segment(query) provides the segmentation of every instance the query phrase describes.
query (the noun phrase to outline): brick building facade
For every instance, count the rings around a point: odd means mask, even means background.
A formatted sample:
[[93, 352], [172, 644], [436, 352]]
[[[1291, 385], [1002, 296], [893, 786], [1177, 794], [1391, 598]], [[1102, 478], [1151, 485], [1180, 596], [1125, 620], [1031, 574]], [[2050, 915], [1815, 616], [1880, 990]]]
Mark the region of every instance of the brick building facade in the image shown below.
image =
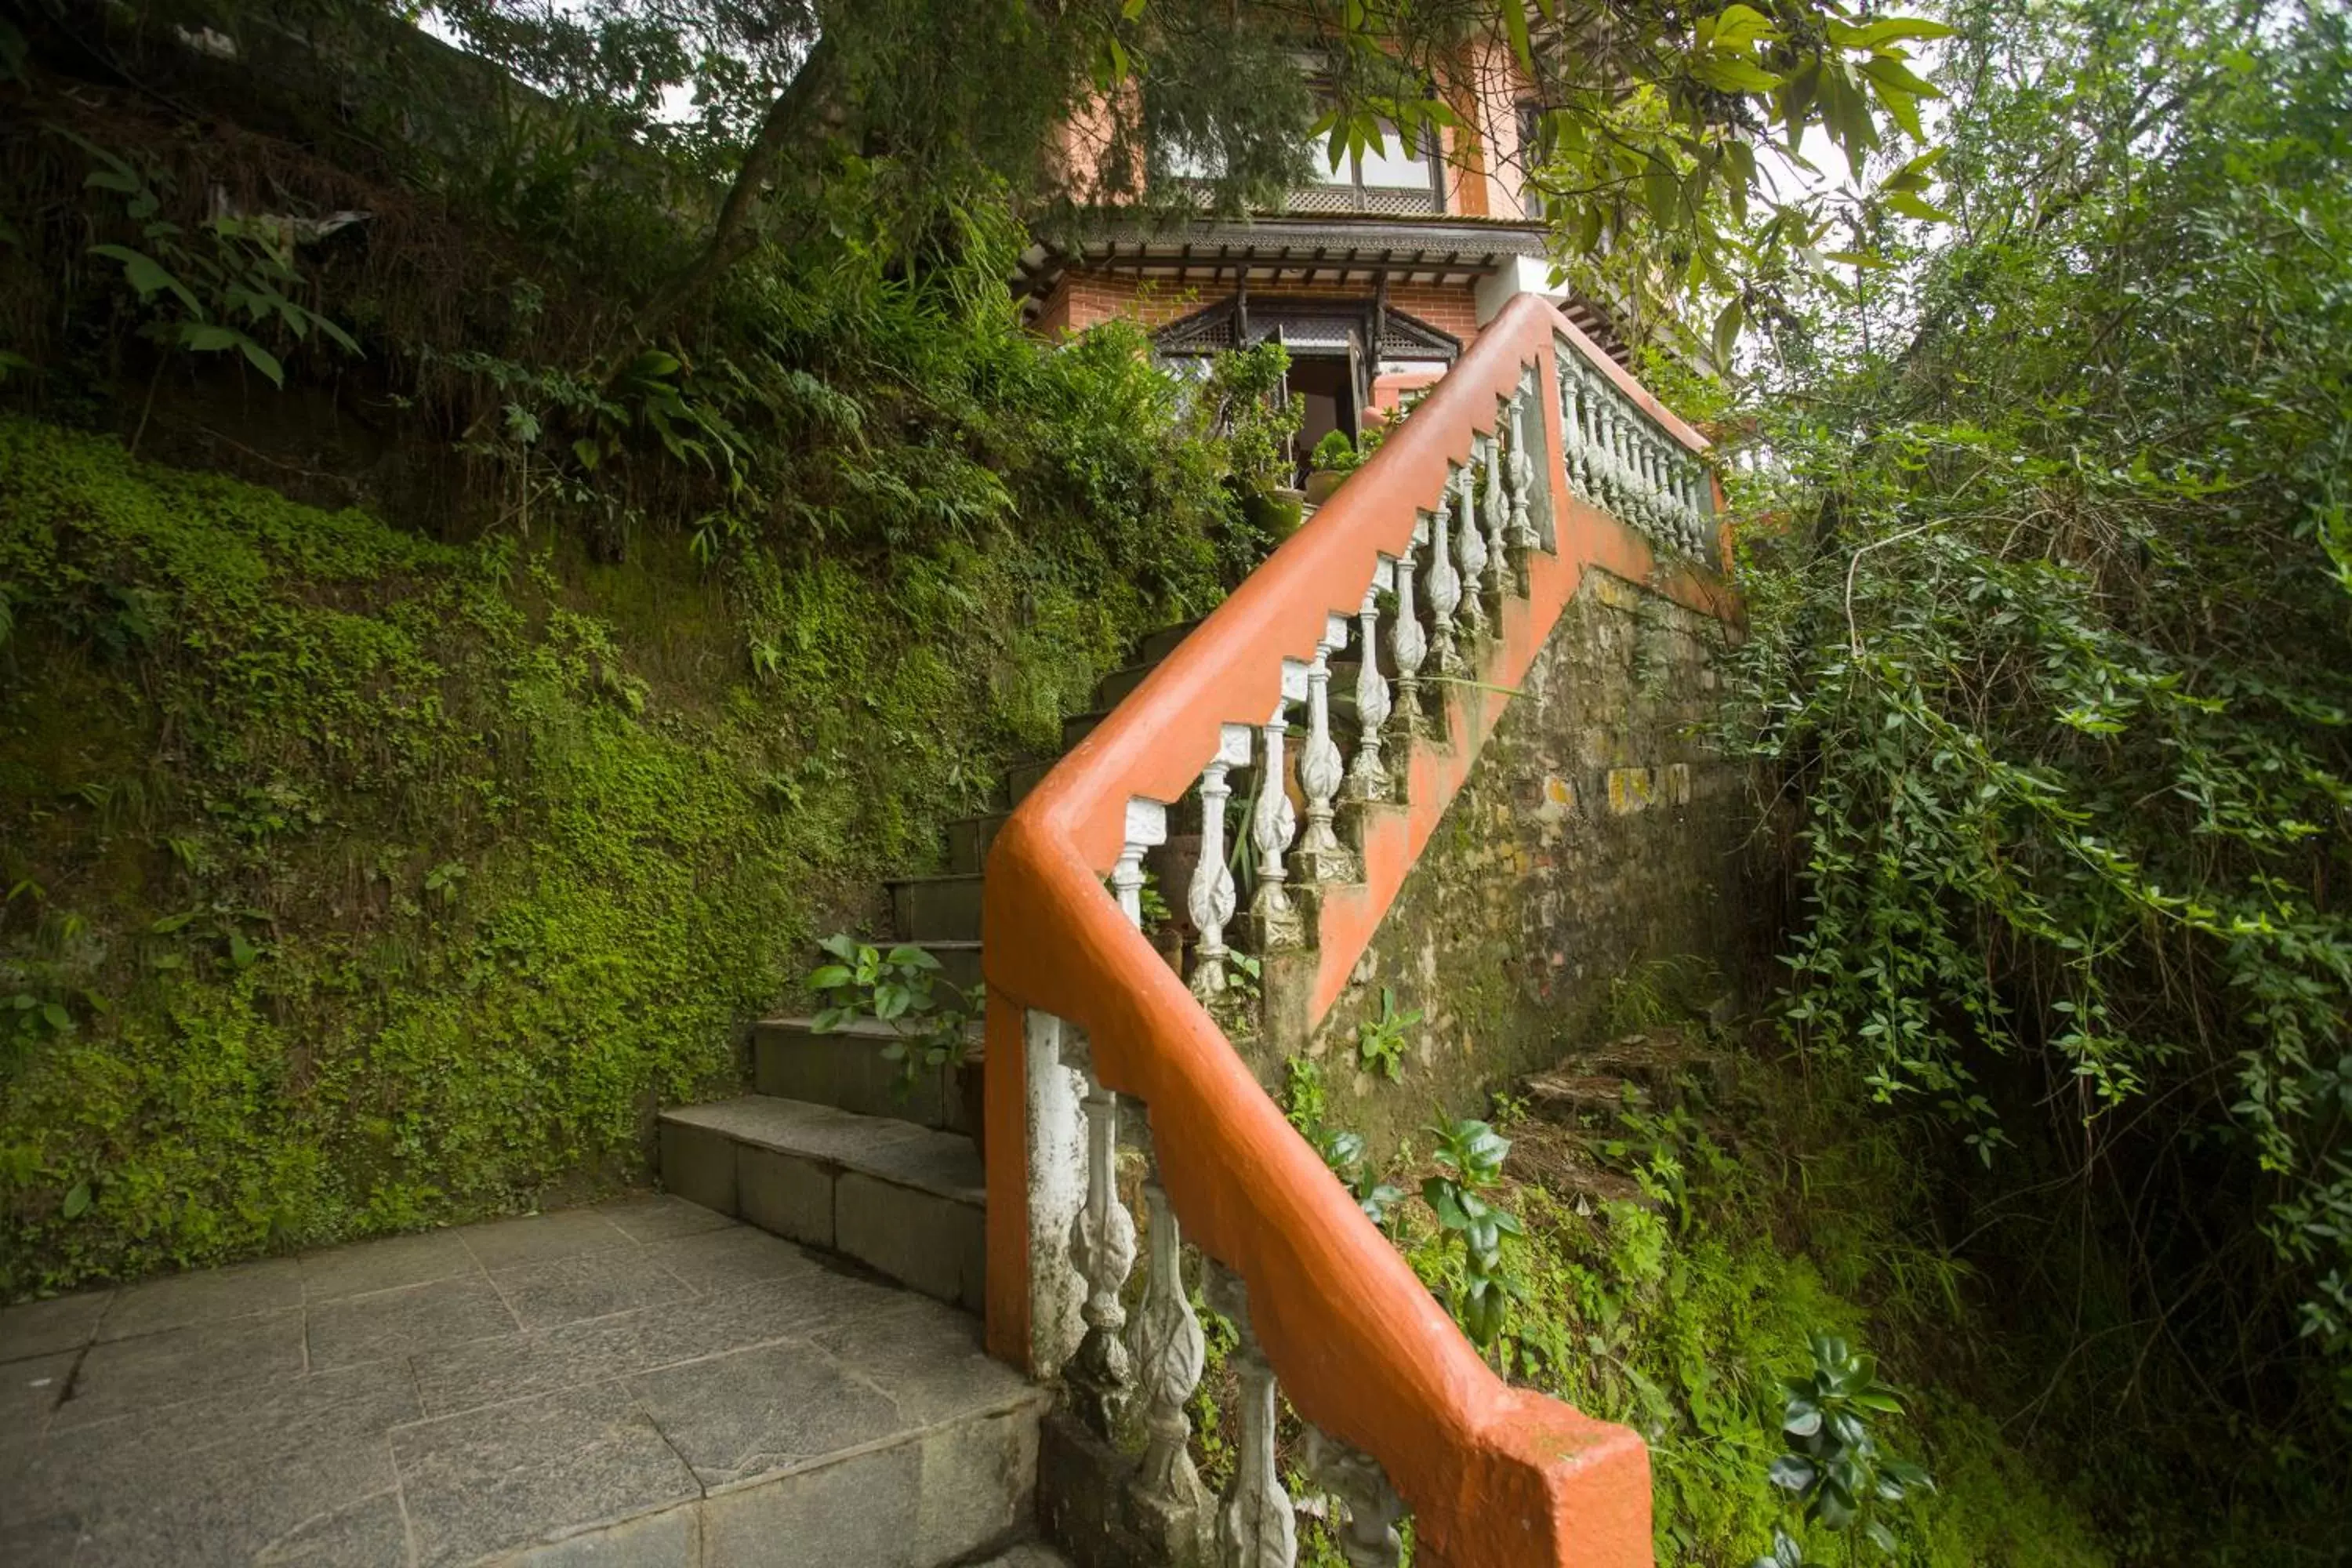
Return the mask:
[[1355, 432], [1407, 391], [1434, 382], [1514, 295], [1544, 292], [1605, 346], [1613, 340], [1600, 311], [1552, 286], [1542, 220], [1524, 215], [1521, 81], [1507, 55], [1487, 54], [1442, 87], [1462, 121], [1412, 148], [1398, 138], [1332, 172], [1318, 161], [1317, 182], [1293, 189], [1281, 207], [1238, 221], [1202, 218], [1181, 225], [1150, 224], [1133, 212], [1098, 211], [1078, 242], [1031, 248], [1015, 286], [1033, 330], [1054, 338], [1124, 316], [1152, 331], [1158, 353], [1172, 363], [1276, 338], [1290, 351], [1292, 394], [1304, 401], [1301, 458], [1327, 430]]

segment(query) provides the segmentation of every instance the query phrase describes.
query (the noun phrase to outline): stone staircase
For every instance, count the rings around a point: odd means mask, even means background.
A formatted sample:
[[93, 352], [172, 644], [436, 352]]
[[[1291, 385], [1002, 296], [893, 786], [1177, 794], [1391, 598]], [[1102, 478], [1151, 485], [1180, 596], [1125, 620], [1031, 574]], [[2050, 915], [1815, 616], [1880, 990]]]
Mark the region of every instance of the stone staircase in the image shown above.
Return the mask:
[[[752, 1092], [732, 1100], [666, 1109], [658, 1120], [662, 1184], [670, 1194], [807, 1247], [823, 1249], [895, 1281], [903, 1289], [978, 1315], [983, 1310], [985, 1184], [978, 1141], [982, 1058], [976, 1022], [967, 1059], [904, 1083], [898, 1064], [881, 1055], [893, 1031], [873, 1021], [820, 1034], [805, 1016], [766, 1019], [754, 1027]], [[948, 871], [888, 883], [894, 941], [920, 946], [939, 960], [944, 978], [971, 993], [980, 983], [983, 867], [991, 842], [1013, 808], [1059, 758], [1019, 762], [1009, 770], [992, 809], [950, 824]], [[1094, 709], [1064, 721], [1063, 749], [1075, 745], [1193, 629], [1190, 622], [1147, 636], [1133, 662], [1106, 675], [1096, 689]], [[975, 1500], [978, 1517], [1027, 1516], [1035, 1483], [1035, 1411], [1031, 1409], [1023, 1465], [990, 1479], [1002, 1494]], [[1045, 1547], [1030, 1546], [1037, 1568], [1057, 1561]], [[908, 1359], [944, 1353], [909, 1345]]]

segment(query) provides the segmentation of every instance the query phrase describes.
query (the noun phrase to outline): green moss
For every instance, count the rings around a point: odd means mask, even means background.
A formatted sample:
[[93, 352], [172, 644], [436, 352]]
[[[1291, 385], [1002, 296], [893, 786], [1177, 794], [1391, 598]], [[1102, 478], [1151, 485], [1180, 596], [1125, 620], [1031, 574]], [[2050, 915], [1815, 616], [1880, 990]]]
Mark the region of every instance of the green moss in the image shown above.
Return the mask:
[[0, 652], [0, 1291], [20, 1294], [507, 1210], [641, 1175], [653, 1107], [737, 1082], [741, 1025], [783, 998], [819, 925], [870, 916], [880, 879], [931, 859], [944, 818], [971, 808], [1018, 749], [1045, 742], [1129, 640], [1167, 613], [1131, 582], [1070, 584], [1039, 544], [902, 556], [870, 575], [839, 556], [785, 562], [751, 552], [709, 577], [678, 558], [611, 568], [502, 537], [468, 548], [426, 542], [361, 511], [323, 512], [242, 484], [133, 463], [112, 442], [0, 418], [0, 585], [13, 626]]

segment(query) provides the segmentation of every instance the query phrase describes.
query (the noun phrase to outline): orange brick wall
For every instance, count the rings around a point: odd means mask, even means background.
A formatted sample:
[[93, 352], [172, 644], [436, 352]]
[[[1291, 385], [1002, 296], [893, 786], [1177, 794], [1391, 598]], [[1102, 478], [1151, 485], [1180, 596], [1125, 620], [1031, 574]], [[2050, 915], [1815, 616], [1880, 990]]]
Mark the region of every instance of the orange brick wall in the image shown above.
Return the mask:
[[[1033, 330], [1052, 338], [1123, 315], [1152, 329], [1230, 296], [1231, 283], [1174, 285], [1165, 280], [1147, 282], [1129, 275], [1073, 270], [1066, 273], [1033, 323]], [[1465, 352], [1478, 333], [1473, 287], [1396, 284], [1389, 289], [1389, 304], [1459, 339]], [[1252, 301], [1307, 299], [1354, 301], [1369, 298], [1369, 286], [1342, 290], [1255, 285], [1249, 292]]]

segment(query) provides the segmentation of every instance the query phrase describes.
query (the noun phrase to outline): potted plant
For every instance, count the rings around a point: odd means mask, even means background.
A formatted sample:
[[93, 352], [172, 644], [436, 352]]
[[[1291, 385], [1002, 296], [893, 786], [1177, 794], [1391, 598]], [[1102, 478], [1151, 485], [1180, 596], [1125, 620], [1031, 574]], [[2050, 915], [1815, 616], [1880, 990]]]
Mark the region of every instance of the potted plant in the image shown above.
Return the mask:
[[1253, 531], [1276, 544], [1297, 529], [1303, 515], [1304, 496], [1291, 486], [1294, 444], [1301, 419], [1299, 402], [1284, 395], [1288, 356], [1280, 343], [1270, 341], [1215, 356], [1196, 405], [1209, 433], [1222, 447], [1227, 484]]
[[1307, 483], [1304, 498], [1307, 504], [1319, 506], [1328, 500], [1347, 477], [1361, 465], [1365, 456], [1344, 431], [1334, 429], [1324, 436], [1313, 450], [1310, 459], [1312, 469]]

